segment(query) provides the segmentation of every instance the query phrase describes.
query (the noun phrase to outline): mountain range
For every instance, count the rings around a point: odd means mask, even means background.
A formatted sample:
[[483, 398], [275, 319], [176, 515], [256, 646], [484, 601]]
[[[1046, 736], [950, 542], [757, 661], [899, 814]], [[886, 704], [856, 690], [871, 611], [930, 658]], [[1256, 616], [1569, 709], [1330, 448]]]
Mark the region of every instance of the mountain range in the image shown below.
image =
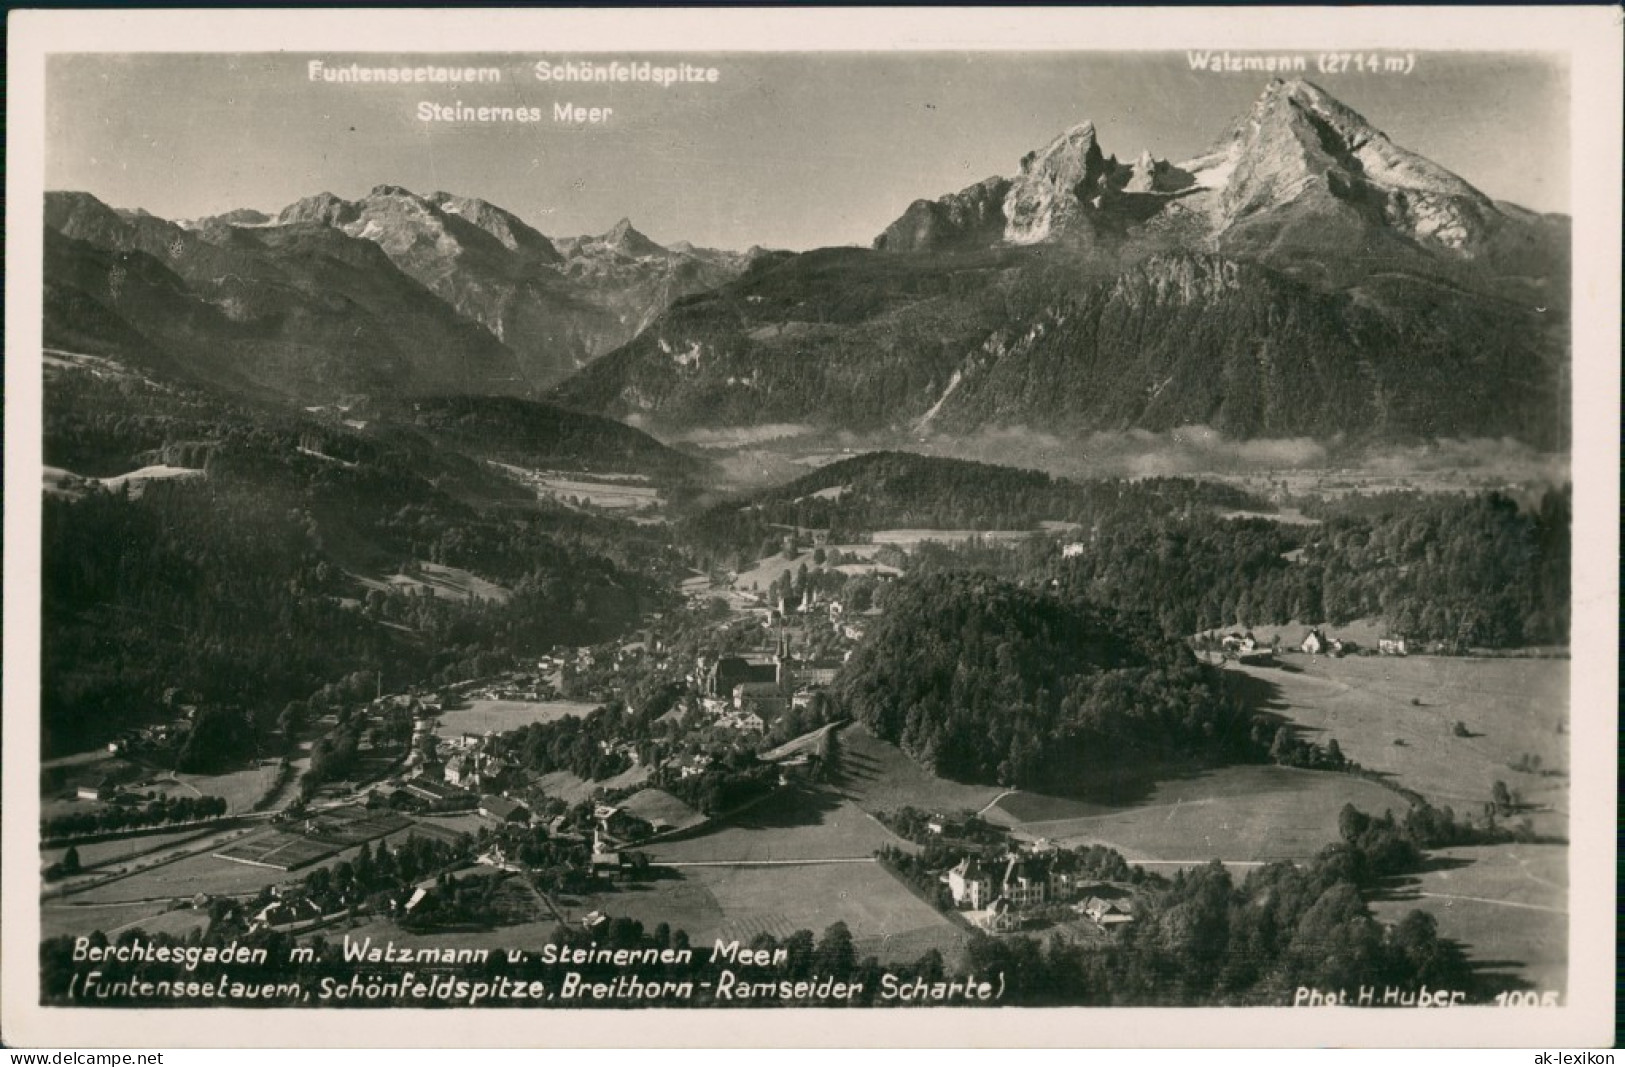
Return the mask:
[[506, 210], [479, 199], [382, 185], [355, 202], [321, 193], [271, 216], [245, 210], [179, 224], [107, 206], [84, 193], [47, 196], [46, 344], [167, 368], [230, 387], [318, 403], [339, 395], [519, 394], [638, 424], [658, 434], [783, 422], [830, 430], [925, 435], [1020, 427], [1060, 434], [1207, 426], [1234, 437], [1333, 436], [1375, 441], [1507, 435], [1544, 448], [1567, 442], [1569, 220], [1495, 201], [1306, 81], [1276, 81], [1197, 158], [1174, 163], [1142, 150], [1128, 162], [1106, 152], [1092, 123], [1076, 125], [1021, 159], [1014, 173], [906, 206], [867, 249], [732, 253], [654, 243], [624, 220], [602, 236], [548, 238]]
[[200, 380], [303, 401], [323, 401], [345, 394], [413, 395], [454, 392], [531, 395], [632, 337], [672, 301], [737, 276], [753, 253], [718, 252], [686, 245], [667, 250], [623, 220], [605, 234], [552, 241], [506, 210], [484, 201], [440, 192], [423, 197], [397, 186], [381, 185], [353, 202], [326, 193], [301, 200], [272, 217], [250, 209], [175, 223], [138, 210], [115, 210], [86, 193], [52, 192], [46, 197], [46, 344], [70, 350], [121, 356]]

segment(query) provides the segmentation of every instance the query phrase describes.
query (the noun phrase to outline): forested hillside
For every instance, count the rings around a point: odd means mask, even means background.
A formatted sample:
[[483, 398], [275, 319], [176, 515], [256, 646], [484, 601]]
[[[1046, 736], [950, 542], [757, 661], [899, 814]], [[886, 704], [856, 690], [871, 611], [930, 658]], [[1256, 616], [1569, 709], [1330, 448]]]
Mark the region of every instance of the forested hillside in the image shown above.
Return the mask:
[[1400, 493], [1321, 506], [1326, 518], [1316, 525], [1286, 525], [1263, 519], [1220, 518], [1210, 514], [1117, 513], [1096, 524], [1065, 559], [1051, 540], [1010, 549], [984, 546], [922, 546], [917, 566], [925, 572], [975, 567], [1027, 582], [1052, 582], [1064, 593], [1153, 616], [1169, 634], [1187, 635], [1217, 627], [1263, 627], [1297, 621], [1343, 623], [1359, 618], [1381, 618], [1391, 631], [1456, 650], [1567, 643], [1570, 614], [1569, 555], [1572, 492], [1550, 490], [1535, 505], [1522, 506], [1499, 492], [1471, 496]]
[[1110, 515], [1187, 513], [1225, 508], [1260, 508], [1268, 506], [1240, 489], [1216, 482], [1177, 478], [1077, 482], [1038, 471], [884, 450], [832, 463], [787, 484], [719, 503], [683, 523], [679, 532], [691, 542], [721, 553], [753, 550], [782, 526], [827, 530], [830, 542], [860, 541], [879, 529], [1024, 530], [1049, 521], [1090, 525]]
[[[664, 602], [675, 562], [669, 549], [634, 526], [538, 504], [463, 456], [437, 453], [420, 440], [383, 439], [315, 419], [224, 404], [198, 394], [111, 383], [78, 373], [55, 376], [47, 393], [46, 462], [82, 476], [110, 475], [159, 463], [202, 472], [188, 479], [135, 481], [115, 490], [71, 478], [46, 498], [43, 529], [44, 739], [48, 752], [73, 749], [160, 714], [166, 692], [190, 692], [205, 704], [231, 705], [264, 730], [279, 707], [357, 669], [382, 670], [393, 680], [432, 682], [480, 674], [558, 643], [603, 639], [631, 626], [641, 613]], [[461, 602], [375, 581], [378, 577], [415, 569], [420, 561], [464, 569], [501, 587], [506, 596]]]
[[530, 468], [643, 474], [670, 481], [691, 480], [706, 471], [704, 462], [669, 448], [644, 433], [609, 419], [583, 414], [549, 404], [510, 397], [448, 396], [378, 404], [379, 414], [391, 424], [411, 428], [432, 440], [468, 454]]
[[1251, 715], [1229, 701], [1184, 643], [1161, 636], [1153, 624], [1067, 595], [1015, 585], [985, 575], [954, 573], [907, 580], [887, 598], [887, 614], [842, 670], [837, 687], [848, 708], [879, 737], [896, 743], [931, 771], [958, 779], [1087, 793], [1093, 775], [1130, 764], [1189, 758], [1217, 760], [1258, 757], [1264, 738], [1254, 734]]

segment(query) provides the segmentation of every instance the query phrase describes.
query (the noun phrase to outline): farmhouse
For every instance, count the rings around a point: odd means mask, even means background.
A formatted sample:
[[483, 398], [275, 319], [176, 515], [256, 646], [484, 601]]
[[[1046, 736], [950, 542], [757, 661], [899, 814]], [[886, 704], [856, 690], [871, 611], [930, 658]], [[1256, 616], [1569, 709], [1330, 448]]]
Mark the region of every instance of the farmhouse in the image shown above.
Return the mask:
[[98, 777], [79, 784], [76, 789], [76, 799], [91, 801], [109, 800], [117, 793], [117, 785], [109, 777]]
[[1327, 640], [1319, 629], [1311, 629], [1301, 642], [1302, 651], [1308, 654], [1317, 655], [1329, 648]]
[[1078, 904], [1079, 910], [1098, 926], [1111, 932], [1133, 921], [1133, 914], [1131, 905], [1127, 899], [1109, 899], [1098, 896], [1090, 896]]
[[446, 878], [449, 882], [456, 883], [477, 879], [500, 878], [509, 873], [501, 867], [480, 865], [465, 868], [452, 872], [449, 876], [443, 875], [426, 878], [416, 883], [413, 892], [404, 905], [404, 910], [410, 912], [417, 908], [424, 900], [437, 891], [442, 878]]
[[613, 881], [625, 880], [631, 870], [625, 854], [618, 851], [607, 851], [605, 852], [596, 852], [591, 856], [590, 867], [592, 874]]
[[1407, 656], [1408, 652], [1406, 637], [1398, 635], [1394, 635], [1379, 638], [1378, 644], [1380, 653], [1384, 655]]
[[479, 813], [483, 816], [505, 823], [528, 823], [530, 816], [529, 811], [520, 803], [507, 797], [487, 795], [480, 799]]
[[321, 918], [321, 909], [312, 901], [305, 898], [277, 901], [268, 905], [254, 916], [250, 928], [251, 932], [258, 929], [282, 927], [295, 923], [310, 921]]

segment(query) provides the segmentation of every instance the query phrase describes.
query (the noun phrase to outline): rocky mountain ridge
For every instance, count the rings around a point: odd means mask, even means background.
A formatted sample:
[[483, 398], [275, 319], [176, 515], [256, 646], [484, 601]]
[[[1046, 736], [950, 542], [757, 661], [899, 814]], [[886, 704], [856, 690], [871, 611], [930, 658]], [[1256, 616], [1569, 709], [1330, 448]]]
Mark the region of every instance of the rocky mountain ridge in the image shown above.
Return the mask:
[[[1008, 179], [993, 178], [935, 201], [918, 201], [874, 242], [877, 248], [890, 251], [944, 250], [972, 245], [1059, 242], [1087, 245], [1109, 235], [1126, 240], [1138, 231], [1177, 230], [1184, 242], [1214, 251], [1255, 251], [1310, 226], [1362, 244], [1398, 239], [1428, 250], [1472, 259], [1513, 219], [1462, 178], [1393, 142], [1364, 118], [1307, 80], [1275, 81], [1206, 154], [1175, 165], [1144, 150], [1129, 164], [1104, 153], [1092, 122], [1081, 123], [1021, 160], [1019, 174]], [[939, 220], [928, 234], [908, 221], [923, 218]], [[962, 210], [966, 202], [979, 204], [975, 216]]]
[[711, 426], [779, 423], [868, 432], [957, 434], [1016, 428], [1063, 435], [1205, 426], [1232, 436], [1406, 440], [1507, 435], [1548, 448], [1567, 442], [1568, 221], [1493, 202], [1463, 179], [1395, 143], [1361, 116], [1308, 82], [1274, 82], [1200, 157], [1173, 164], [1144, 151], [1127, 163], [1103, 150], [1094, 123], [1079, 123], [1022, 159], [1016, 176], [991, 178], [937, 200], [917, 200], [864, 251], [833, 249], [758, 262], [738, 280], [669, 310], [631, 343], [560, 385], [557, 400], [674, 434]]
[[48, 281], [47, 322], [55, 343], [112, 354], [121, 351], [215, 382], [303, 400], [329, 400], [335, 392], [533, 394], [629, 339], [672, 301], [734, 278], [756, 254], [660, 247], [623, 220], [605, 234], [553, 241], [507, 210], [483, 200], [439, 191], [422, 197], [398, 185], [380, 185], [355, 202], [325, 192], [296, 201], [273, 217], [250, 209], [176, 223], [139, 210], [117, 210], [82, 192], [47, 194], [48, 263], [62, 269]]

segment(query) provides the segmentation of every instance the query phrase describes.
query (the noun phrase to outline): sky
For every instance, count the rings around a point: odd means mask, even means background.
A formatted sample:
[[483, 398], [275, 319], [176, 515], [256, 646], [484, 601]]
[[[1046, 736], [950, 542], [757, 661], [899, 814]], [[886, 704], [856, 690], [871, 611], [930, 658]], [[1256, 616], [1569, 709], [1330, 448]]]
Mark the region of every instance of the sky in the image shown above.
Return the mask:
[[[624, 216], [654, 240], [732, 249], [866, 244], [915, 199], [934, 198], [994, 175], [1017, 173], [1020, 157], [1082, 121], [1094, 121], [1104, 151], [1131, 160], [1144, 149], [1175, 162], [1198, 155], [1252, 105], [1269, 74], [1195, 71], [1184, 53], [832, 53], [369, 55], [326, 53], [54, 55], [46, 68], [46, 187], [87, 191], [117, 208], [142, 208], [166, 218], [192, 218], [244, 207], [270, 212], [322, 190], [353, 200], [380, 183], [480, 197], [514, 212], [551, 237], [603, 232]], [[1541, 211], [1569, 210], [1569, 77], [1562, 59], [1537, 54], [1416, 53], [1410, 73], [1306, 75], [1403, 145], [1450, 169], [1491, 196]], [[674, 85], [542, 83], [534, 64], [616, 60], [716, 68], [716, 81]], [[495, 66], [503, 72], [500, 84], [357, 85], [311, 81], [309, 61], [342, 66]], [[540, 108], [538, 123], [424, 122], [419, 104], [455, 105]], [[554, 122], [555, 103], [614, 109], [599, 125]]]

